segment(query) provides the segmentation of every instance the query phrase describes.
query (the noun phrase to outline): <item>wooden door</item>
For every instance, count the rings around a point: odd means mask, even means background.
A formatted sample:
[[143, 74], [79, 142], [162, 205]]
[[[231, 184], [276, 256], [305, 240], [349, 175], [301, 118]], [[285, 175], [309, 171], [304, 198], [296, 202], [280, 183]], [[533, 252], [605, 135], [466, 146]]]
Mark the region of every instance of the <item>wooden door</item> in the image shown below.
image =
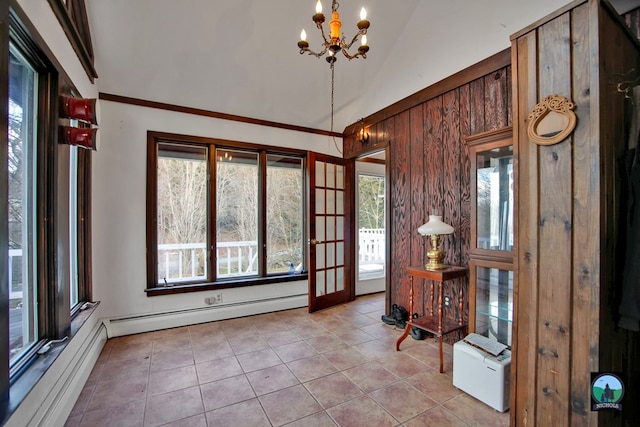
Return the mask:
[[316, 153], [309, 153], [308, 158], [310, 210], [309, 219], [309, 312], [320, 310], [354, 299], [354, 282], [349, 262], [353, 239], [349, 236], [353, 235], [351, 211], [353, 196], [353, 163], [346, 160]]

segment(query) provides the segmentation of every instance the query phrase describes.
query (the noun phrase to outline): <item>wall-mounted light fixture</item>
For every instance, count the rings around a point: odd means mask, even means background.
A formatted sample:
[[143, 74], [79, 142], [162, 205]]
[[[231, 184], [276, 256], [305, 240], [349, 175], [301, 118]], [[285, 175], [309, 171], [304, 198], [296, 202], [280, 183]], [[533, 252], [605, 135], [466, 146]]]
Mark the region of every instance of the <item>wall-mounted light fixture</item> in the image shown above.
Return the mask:
[[366, 131], [364, 123], [364, 118], [361, 118], [360, 122], [361, 126], [360, 125], [360, 130], [358, 133], [358, 141], [363, 144], [369, 141], [369, 135]]
[[83, 128], [68, 126], [60, 126], [59, 143], [71, 145], [93, 150], [97, 150], [97, 140], [96, 138], [97, 128]]
[[76, 146], [87, 149], [97, 150], [97, 128], [91, 125], [97, 125], [96, 99], [90, 98], [78, 98], [70, 96], [60, 96], [60, 110], [59, 135], [58, 143]]
[[61, 96], [61, 117], [73, 119], [85, 122], [90, 124], [97, 125], [96, 110], [96, 99], [78, 98], [65, 96]]

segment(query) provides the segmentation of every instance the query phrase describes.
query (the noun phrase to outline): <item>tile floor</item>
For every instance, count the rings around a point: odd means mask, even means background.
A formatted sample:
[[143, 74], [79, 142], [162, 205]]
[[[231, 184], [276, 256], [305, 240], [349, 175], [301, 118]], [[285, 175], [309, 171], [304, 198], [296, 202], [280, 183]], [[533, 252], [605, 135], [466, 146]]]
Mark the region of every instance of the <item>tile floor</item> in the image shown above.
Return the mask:
[[452, 386], [452, 346], [445, 345], [445, 373], [440, 375], [437, 342], [432, 339], [417, 341], [409, 337], [402, 343], [401, 352], [395, 352], [395, 342], [401, 334], [400, 329], [382, 323], [380, 317], [385, 311], [384, 294], [375, 294], [310, 315], [304, 308], [115, 338], [107, 342], [66, 424], [71, 426], [305, 426], [509, 426], [509, 413], [499, 413]]

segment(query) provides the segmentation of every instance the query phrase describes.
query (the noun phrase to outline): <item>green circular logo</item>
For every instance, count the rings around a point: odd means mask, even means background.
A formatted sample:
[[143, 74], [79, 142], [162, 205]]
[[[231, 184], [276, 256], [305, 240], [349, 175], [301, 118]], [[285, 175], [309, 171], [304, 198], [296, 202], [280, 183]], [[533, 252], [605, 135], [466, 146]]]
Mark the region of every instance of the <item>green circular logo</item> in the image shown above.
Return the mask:
[[619, 403], [624, 394], [624, 387], [622, 381], [615, 375], [610, 373], [606, 373], [597, 376], [592, 382], [591, 393], [594, 401], [601, 403]]

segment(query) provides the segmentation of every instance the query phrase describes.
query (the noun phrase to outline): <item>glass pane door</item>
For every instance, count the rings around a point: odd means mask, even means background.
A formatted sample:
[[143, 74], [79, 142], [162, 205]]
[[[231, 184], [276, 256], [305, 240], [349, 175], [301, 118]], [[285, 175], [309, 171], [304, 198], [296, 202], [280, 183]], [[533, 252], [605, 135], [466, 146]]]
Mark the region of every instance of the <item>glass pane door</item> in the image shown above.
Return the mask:
[[343, 164], [344, 160], [311, 153], [309, 159], [311, 183], [310, 260], [310, 312], [336, 304], [348, 301], [350, 293], [349, 279], [345, 271], [346, 267], [347, 246], [346, 242], [347, 204], [346, 168]]

